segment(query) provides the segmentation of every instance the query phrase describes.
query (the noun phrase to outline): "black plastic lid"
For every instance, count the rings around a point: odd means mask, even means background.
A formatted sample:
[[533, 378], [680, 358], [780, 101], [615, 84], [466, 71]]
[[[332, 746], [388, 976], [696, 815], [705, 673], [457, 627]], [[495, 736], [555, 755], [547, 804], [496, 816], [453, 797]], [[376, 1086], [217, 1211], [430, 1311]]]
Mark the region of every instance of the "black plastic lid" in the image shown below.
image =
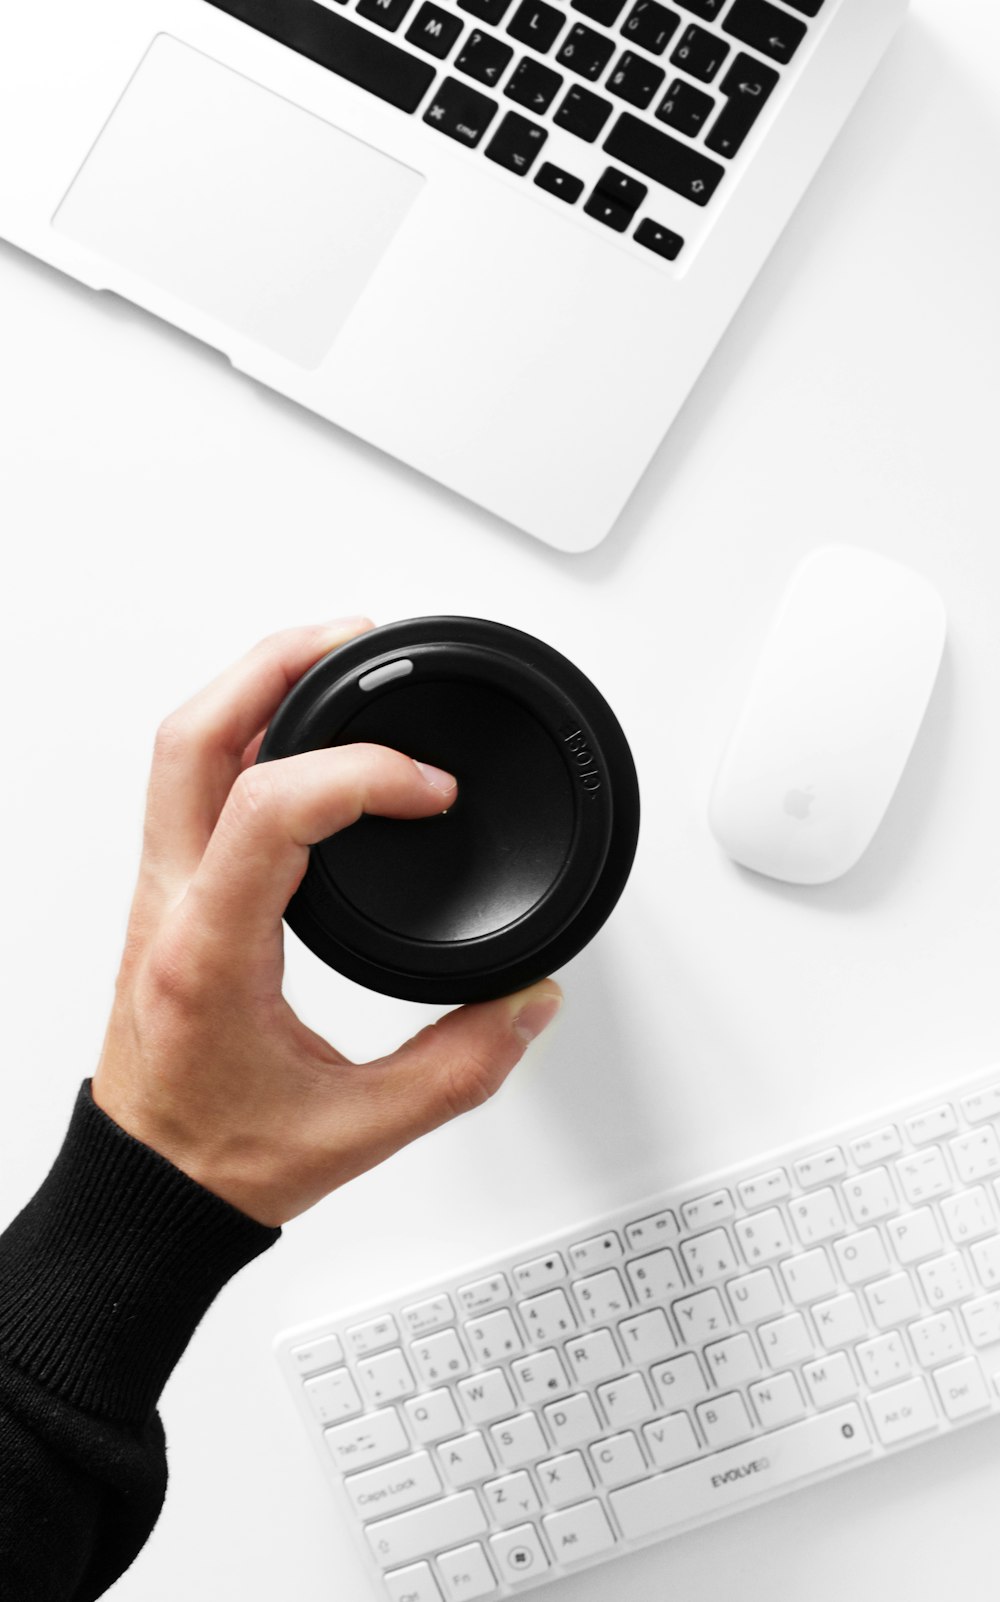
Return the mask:
[[353, 639], [317, 663], [286, 697], [265, 734], [258, 761], [362, 741], [386, 745], [455, 774], [459, 788], [456, 802], [445, 814], [417, 821], [366, 817], [313, 848], [306, 876], [286, 911], [286, 921], [305, 944], [332, 967], [373, 990], [410, 1000], [450, 1003], [488, 999], [532, 983], [570, 960], [600, 929], [624, 888], [635, 854], [639, 814], [638, 786], [631, 754], [615, 715], [591, 682], [566, 658], [529, 634], [474, 618], [442, 617], [393, 623]]

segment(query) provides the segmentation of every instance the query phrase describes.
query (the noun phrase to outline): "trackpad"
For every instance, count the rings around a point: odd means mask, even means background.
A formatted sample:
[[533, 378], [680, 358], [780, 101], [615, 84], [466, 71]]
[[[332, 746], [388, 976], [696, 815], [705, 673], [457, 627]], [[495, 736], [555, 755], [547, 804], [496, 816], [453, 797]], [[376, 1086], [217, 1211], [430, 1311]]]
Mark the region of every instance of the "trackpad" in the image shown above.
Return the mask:
[[296, 363], [312, 368], [320, 362], [423, 185], [423, 176], [170, 36], [155, 38], [52, 221], [55, 228]]

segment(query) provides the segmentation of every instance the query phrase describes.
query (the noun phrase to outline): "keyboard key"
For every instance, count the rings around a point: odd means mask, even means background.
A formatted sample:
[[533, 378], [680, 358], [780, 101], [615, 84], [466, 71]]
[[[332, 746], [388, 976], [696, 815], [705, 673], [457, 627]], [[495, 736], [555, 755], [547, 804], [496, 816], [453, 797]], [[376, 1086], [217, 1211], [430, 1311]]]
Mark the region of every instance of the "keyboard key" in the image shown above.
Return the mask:
[[443, 1581], [448, 1602], [473, 1602], [477, 1599], [496, 1596], [496, 1586], [493, 1573], [482, 1546], [478, 1542], [438, 1555], [438, 1567]]
[[404, 1409], [416, 1438], [423, 1444], [433, 1443], [459, 1432], [462, 1427], [462, 1422], [450, 1391], [439, 1389], [404, 1402]]
[[800, 1313], [794, 1313], [760, 1326], [758, 1333], [765, 1359], [773, 1370], [779, 1370], [813, 1355], [815, 1348], [804, 1319]]
[[740, 1266], [726, 1229], [716, 1229], [682, 1242], [681, 1254], [693, 1284], [711, 1284], [736, 1271]]
[[565, 1291], [558, 1289], [519, 1302], [519, 1308], [529, 1339], [536, 1342], [544, 1343], [575, 1333], [578, 1327], [576, 1318]]
[[906, 1128], [912, 1142], [916, 1145], [921, 1145], [933, 1140], [938, 1140], [955, 1132], [958, 1126], [955, 1112], [949, 1104], [944, 1104], [922, 1112], [907, 1119]]
[[561, 1449], [595, 1438], [601, 1427], [594, 1407], [588, 1395], [580, 1393], [543, 1409], [544, 1416], [555, 1445]]
[[506, 30], [512, 37], [542, 54], [548, 51], [558, 36], [566, 19], [565, 13], [546, 3], [546, 0], [522, 0]]
[[487, 1520], [474, 1493], [467, 1491], [367, 1526], [365, 1533], [374, 1556], [385, 1567], [391, 1567], [448, 1547], [483, 1533], [487, 1527]]
[[[542, 1290], [565, 1279], [567, 1271], [563, 1257], [559, 1252], [553, 1252], [543, 1257], [530, 1260], [514, 1267], [512, 1275], [516, 1289], [522, 1294]], [[508, 59], [512, 53], [507, 46], [503, 46]]]
[[629, 1299], [620, 1275], [616, 1269], [609, 1269], [574, 1282], [572, 1288], [585, 1325], [591, 1325], [608, 1321], [626, 1314], [629, 1310]]
[[914, 1318], [919, 1311], [919, 1304], [909, 1276], [903, 1272], [873, 1283], [866, 1287], [865, 1293], [873, 1319], [877, 1327], [882, 1330], [905, 1323]]
[[603, 1508], [598, 1501], [592, 1500], [560, 1512], [545, 1516], [542, 1522], [557, 1561], [570, 1566], [609, 1549], [615, 1544], [615, 1538]]
[[663, 70], [645, 58], [627, 50], [623, 52], [607, 81], [606, 86], [610, 92], [640, 108], [647, 108], [666, 76]]
[[816, 1304], [812, 1308], [814, 1323], [821, 1342], [827, 1350], [848, 1345], [868, 1333], [868, 1326], [857, 1297], [852, 1291]]
[[475, 1424], [485, 1424], [514, 1412], [517, 1405], [506, 1376], [501, 1369], [490, 1369], [482, 1373], [471, 1376], [459, 1382], [457, 1391], [470, 1421]]
[[585, 203], [584, 210], [587, 215], [599, 221], [616, 232], [622, 233], [629, 227], [635, 212], [596, 189]]
[[731, 1194], [728, 1190], [721, 1189], [685, 1202], [682, 1206], [682, 1215], [684, 1223], [688, 1230], [703, 1230], [727, 1221], [734, 1216], [735, 1210]]
[[583, 181], [551, 163], [544, 163], [535, 175], [534, 182], [545, 191], [571, 204], [575, 203], [585, 188]]
[[1000, 1293], [994, 1292], [964, 1304], [961, 1309], [962, 1315], [972, 1343], [976, 1348], [1000, 1343]]
[[918, 1377], [870, 1396], [868, 1405], [878, 1436], [884, 1445], [892, 1445], [937, 1427], [937, 1417], [924, 1378]]
[[469, 1364], [455, 1330], [446, 1330], [411, 1345], [410, 1349], [414, 1363], [424, 1383], [429, 1386], [468, 1373]]
[[791, 8], [811, 18], [817, 17], [824, 0], [785, 0], [786, 4]]
[[662, 1308], [654, 1308], [618, 1325], [620, 1338], [625, 1350], [627, 1361], [637, 1365], [650, 1363], [671, 1355], [676, 1349], [677, 1343]]
[[210, 3], [312, 61], [406, 112], [414, 111], [434, 80], [434, 69], [424, 61], [313, 0], [283, 0], [280, 6], [261, 0], [210, 0]]
[[346, 1336], [347, 1346], [356, 1357], [364, 1356], [395, 1344], [399, 1338], [398, 1328], [391, 1315], [386, 1315], [348, 1329]]
[[896, 1126], [887, 1125], [871, 1133], [857, 1138], [851, 1144], [852, 1155], [859, 1166], [864, 1167], [874, 1162], [880, 1162], [899, 1154], [902, 1149], [902, 1144]]
[[509, 1288], [505, 1275], [499, 1273], [461, 1287], [457, 1293], [459, 1302], [465, 1314], [473, 1314], [486, 1311], [503, 1303], [509, 1298]]
[[984, 1288], [988, 1289], [1000, 1284], [1000, 1237], [995, 1236], [989, 1239], [974, 1244], [971, 1249], [972, 1257], [978, 1274]]
[[588, 143], [594, 142], [602, 130], [612, 111], [612, 103], [595, 95], [590, 91], [578, 86], [572, 86], [553, 115], [555, 123]]
[[922, 1207], [891, 1220], [887, 1226], [887, 1232], [898, 1261], [905, 1266], [937, 1253], [942, 1249], [943, 1241], [934, 1215], [929, 1207]]
[[609, 1427], [618, 1428], [647, 1417], [654, 1410], [645, 1382], [640, 1374], [634, 1372], [618, 1380], [598, 1386], [598, 1397]]
[[706, 1395], [709, 1388], [697, 1358], [693, 1353], [686, 1353], [652, 1368], [650, 1376], [662, 1405], [671, 1410], [684, 1407]]
[[728, 0], [678, 0], [684, 9], [706, 21], [714, 21], [726, 4]]
[[806, 25], [767, 0], [735, 0], [722, 24], [724, 30], [759, 52], [783, 65], [789, 63], [806, 34]]
[[401, 1351], [395, 1349], [362, 1361], [358, 1367], [359, 1378], [367, 1399], [371, 1405], [378, 1405], [411, 1395], [418, 1389], [409, 1367]]
[[738, 1241], [748, 1265], [753, 1266], [759, 1263], [768, 1263], [795, 1250], [780, 1210], [775, 1207], [761, 1211], [750, 1218], [737, 1221], [735, 1228]]
[[442, 1444], [436, 1448], [439, 1462], [450, 1484], [457, 1490], [495, 1473], [495, 1465], [481, 1433], [473, 1431]]
[[599, 1330], [579, 1337], [566, 1346], [567, 1357], [579, 1383], [589, 1384], [621, 1373], [623, 1365], [613, 1338], [608, 1330]]
[[398, 28], [411, 6], [412, 0], [358, 0], [356, 8], [357, 14], [389, 31], [394, 31]]
[[[504, 94], [538, 115], [542, 115], [548, 108], [563, 83], [562, 76], [543, 64], [528, 57], [523, 57], [505, 86]], [[538, 130], [544, 141], [544, 131]], [[518, 119], [524, 125], [525, 119]]]
[[911, 1365], [900, 1334], [896, 1331], [858, 1345], [856, 1353], [865, 1381], [873, 1390], [911, 1375]]
[[524, 1351], [524, 1345], [511, 1313], [505, 1308], [465, 1323], [464, 1330], [476, 1360], [487, 1363], [518, 1355]]
[[412, 1336], [418, 1336], [433, 1332], [454, 1320], [454, 1310], [449, 1296], [442, 1294], [403, 1309], [402, 1320], [408, 1334]]
[[826, 1187], [794, 1201], [789, 1209], [795, 1229], [802, 1244], [809, 1247], [844, 1232], [844, 1217], [838, 1197], [832, 1188]]
[[1000, 1172], [1000, 1142], [992, 1125], [984, 1125], [951, 1141], [950, 1148], [959, 1176], [964, 1183], [970, 1184], [977, 1180]]
[[547, 1503], [553, 1507], [561, 1508], [591, 1494], [593, 1490], [593, 1481], [582, 1455], [575, 1450], [538, 1463], [536, 1473]]
[[636, 1436], [630, 1432], [624, 1432], [607, 1438], [590, 1448], [590, 1456], [600, 1482], [606, 1486], [621, 1485], [644, 1474], [646, 1466]]
[[700, 1516], [739, 1504], [742, 1500], [798, 1481], [868, 1453], [871, 1443], [858, 1406], [852, 1405], [807, 1419], [757, 1437], [753, 1444], [754, 1473], [730, 1475], [730, 1471], [746, 1467], [747, 1447], [733, 1447], [609, 1493], [611, 1503], [625, 1539], [640, 1539]]
[[501, 1575], [509, 1582], [529, 1577], [535, 1578], [545, 1572], [550, 1565], [534, 1526], [529, 1523], [490, 1537], [490, 1544], [495, 1562]]
[[730, 1392], [695, 1407], [695, 1413], [709, 1447], [716, 1448], [728, 1446], [737, 1441], [745, 1439], [753, 1433], [753, 1426], [743, 1398], [738, 1392]]
[[636, 241], [663, 258], [671, 261], [676, 259], [684, 245], [684, 239], [674, 232], [661, 226], [651, 219], [647, 218], [640, 223], [633, 236]]
[[738, 1187], [741, 1199], [748, 1210], [753, 1210], [763, 1205], [786, 1199], [791, 1193], [791, 1187], [784, 1168], [776, 1168], [741, 1182]]
[[700, 1345], [716, 1335], [727, 1332], [732, 1324], [725, 1306], [717, 1290], [710, 1289], [677, 1301], [673, 1306], [683, 1340], [689, 1345]]
[[859, 1384], [855, 1377], [846, 1353], [838, 1352], [806, 1364], [803, 1369], [803, 1376], [814, 1405], [819, 1408], [836, 1405], [855, 1395], [859, 1389]]
[[680, 1232], [675, 1214], [670, 1209], [665, 1209], [648, 1217], [627, 1225], [625, 1232], [629, 1247], [635, 1251], [645, 1250], [654, 1245], [667, 1244], [677, 1239]]
[[362, 1401], [352, 1378], [346, 1369], [341, 1368], [312, 1378], [304, 1382], [304, 1391], [316, 1417], [321, 1424], [332, 1424], [363, 1412]]
[[953, 1243], [959, 1245], [977, 1240], [994, 1232], [994, 1215], [985, 1189], [981, 1186], [976, 1186], [968, 1190], [942, 1199], [941, 1210], [947, 1231]]
[[964, 1343], [954, 1313], [947, 1311], [918, 1321], [910, 1325], [908, 1331], [917, 1360], [923, 1368], [932, 1368], [963, 1353]]
[[407, 1451], [409, 1442], [396, 1410], [390, 1408], [366, 1416], [362, 1419], [335, 1426], [324, 1431], [324, 1438], [338, 1468], [344, 1471], [366, 1467]]
[[[504, 1527], [519, 1523], [541, 1510], [541, 1504], [528, 1473], [524, 1471], [518, 1471], [485, 1483], [482, 1488], [487, 1505], [497, 1523]], [[539, 1464], [539, 1472], [544, 1471], [545, 1465]]]
[[478, 19], [493, 26], [499, 25], [510, 6], [512, 0], [457, 0], [459, 8], [469, 13]]
[[[782, 1310], [784, 1304], [772, 1271], [767, 1267], [727, 1282], [726, 1288], [737, 1318], [741, 1324], [752, 1324], [776, 1315]], [[641, 224], [636, 234], [637, 239], [645, 224]]]
[[872, 1224], [897, 1212], [898, 1208], [898, 1198], [890, 1175], [886, 1167], [880, 1166], [844, 1183], [843, 1189], [851, 1216], [856, 1225]]
[[449, 53], [462, 31], [463, 24], [460, 19], [434, 5], [424, 3], [405, 34], [407, 40], [439, 59], [444, 59]]
[[990, 1396], [978, 1364], [974, 1358], [965, 1359], [937, 1370], [932, 1376], [947, 1417], [954, 1421], [980, 1411], [990, 1405]]
[[499, 80], [514, 54], [513, 49], [493, 37], [475, 29], [467, 38], [454, 62], [455, 69], [483, 83], [494, 84]]
[[704, 1357], [709, 1374], [719, 1387], [740, 1385], [761, 1375], [762, 1367], [749, 1334], [742, 1333], [708, 1345], [704, 1349]]
[[428, 1564], [420, 1563], [385, 1575], [385, 1581], [390, 1602], [442, 1602], [441, 1592], [434, 1579]]
[[806, 1408], [795, 1376], [790, 1372], [783, 1372], [750, 1385], [749, 1392], [753, 1406], [762, 1427], [772, 1429], [799, 1419], [805, 1414]]
[[[636, 1300], [639, 1304], [664, 1302], [684, 1287], [683, 1277], [674, 1252], [668, 1246], [634, 1259], [627, 1266], [627, 1274]], [[598, 190], [634, 214], [647, 192], [644, 185], [609, 167], [597, 186]]]
[[729, 52], [730, 47], [715, 35], [692, 24], [685, 31], [670, 58], [671, 62], [701, 81], [708, 82], [715, 76]]
[[726, 170], [672, 136], [655, 129], [630, 113], [622, 113], [604, 144], [604, 149], [614, 159], [622, 162], [700, 206], [707, 205]]
[[374, 1514], [397, 1512], [437, 1495], [442, 1489], [440, 1477], [427, 1452], [419, 1452], [361, 1473], [347, 1475], [343, 1483], [355, 1508], [365, 1519]]
[[637, 0], [620, 31], [629, 40], [656, 55], [662, 54], [680, 23], [679, 14], [653, 0]]
[[459, 142], [471, 148], [478, 145], [498, 108], [492, 100], [452, 78], [445, 78], [436, 89], [423, 118], [425, 122]]
[[642, 1431], [646, 1446], [655, 1467], [668, 1468], [693, 1459], [699, 1455], [700, 1447], [692, 1425], [686, 1413], [673, 1414], [644, 1426]]
[[585, 78], [595, 80], [600, 76], [614, 53], [615, 47], [611, 40], [582, 24], [575, 24], [570, 30], [556, 57], [558, 64], [568, 68]]
[[[696, 137], [715, 108], [716, 102], [712, 96], [676, 77], [668, 88], [665, 96], [655, 113], [657, 118], [678, 131], [692, 137]], [[751, 1207], [757, 1204], [751, 1201], [746, 1204]]]
[[811, 1251], [787, 1259], [779, 1265], [791, 1300], [797, 1305], [805, 1305], [831, 1293], [835, 1288], [835, 1280], [824, 1248], [816, 1248]]
[[808, 1188], [843, 1176], [846, 1172], [846, 1163], [840, 1147], [833, 1147], [797, 1160], [794, 1166], [797, 1179], [803, 1188]]
[[524, 1402], [531, 1405], [551, 1399], [553, 1395], [568, 1389], [565, 1370], [555, 1349], [546, 1349], [532, 1356], [515, 1361], [511, 1368]]
[[882, 1276], [889, 1271], [891, 1265], [878, 1230], [871, 1228], [845, 1237], [834, 1244], [834, 1252], [842, 1277], [850, 1286]]
[[520, 1467], [545, 1455], [548, 1447], [534, 1413], [525, 1413], [492, 1427], [490, 1432], [495, 1448], [504, 1467]]
[[969, 1297], [973, 1294], [974, 1287], [963, 1257], [959, 1252], [954, 1252], [920, 1265], [917, 1270], [928, 1302], [931, 1306], [946, 1306]]
[[571, 0], [572, 7], [591, 19], [610, 28], [617, 20], [625, 4], [625, 0]]
[[966, 1119], [973, 1124], [989, 1119], [1000, 1118], [1000, 1084], [995, 1084], [983, 1090], [975, 1092], [963, 1098], [961, 1104]]
[[338, 1336], [330, 1335], [295, 1347], [292, 1352], [292, 1361], [298, 1373], [306, 1377], [342, 1363], [344, 1359], [342, 1342]]

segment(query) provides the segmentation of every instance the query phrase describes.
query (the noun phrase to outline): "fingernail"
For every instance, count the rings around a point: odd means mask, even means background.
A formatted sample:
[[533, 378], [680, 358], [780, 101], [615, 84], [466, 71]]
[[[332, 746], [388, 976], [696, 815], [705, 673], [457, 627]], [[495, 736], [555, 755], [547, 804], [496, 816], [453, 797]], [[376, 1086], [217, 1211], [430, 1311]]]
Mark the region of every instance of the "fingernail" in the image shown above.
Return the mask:
[[457, 788], [457, 781], [452, 775], [434, 766], [416, 760], [415, 765], [429, 785], [442, 793], [447, 793]]
[[321, 632], [333, 639], [341, 640], [348, 636], [371, 629], [374, 626], [371, 619], [363, 615], [353, 615], [348, 617], [329, 620], [320, 625]]
[[535, 1039], [550, 1023], [561, 1008], [563, 998], [561, 993], [549, 991], [526, 1004], [517, 1014], [513, 1023], [513, 1030], [525, 1045]]

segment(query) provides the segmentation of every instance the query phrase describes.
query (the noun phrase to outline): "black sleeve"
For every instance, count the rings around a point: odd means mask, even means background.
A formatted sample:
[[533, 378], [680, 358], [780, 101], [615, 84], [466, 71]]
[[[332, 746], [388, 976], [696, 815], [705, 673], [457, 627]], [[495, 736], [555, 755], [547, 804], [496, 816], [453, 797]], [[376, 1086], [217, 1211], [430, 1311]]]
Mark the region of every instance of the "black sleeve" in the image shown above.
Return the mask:
[[81, 1086], [63, 1148], [38, 1192], [0, 1238], [0, 1594], [6, 1602], [93, 1602], [128, 1567], [148, 1537], [162, 1507], [167, 1481], [165, 1439], [155, 1407], [161, 1391], [205, 1311], [230, 1277], [279, 1238], [280, 1230], [264, 1227], [207, 1190], [120, 1128], [92, 1102], [89, 1079]]

